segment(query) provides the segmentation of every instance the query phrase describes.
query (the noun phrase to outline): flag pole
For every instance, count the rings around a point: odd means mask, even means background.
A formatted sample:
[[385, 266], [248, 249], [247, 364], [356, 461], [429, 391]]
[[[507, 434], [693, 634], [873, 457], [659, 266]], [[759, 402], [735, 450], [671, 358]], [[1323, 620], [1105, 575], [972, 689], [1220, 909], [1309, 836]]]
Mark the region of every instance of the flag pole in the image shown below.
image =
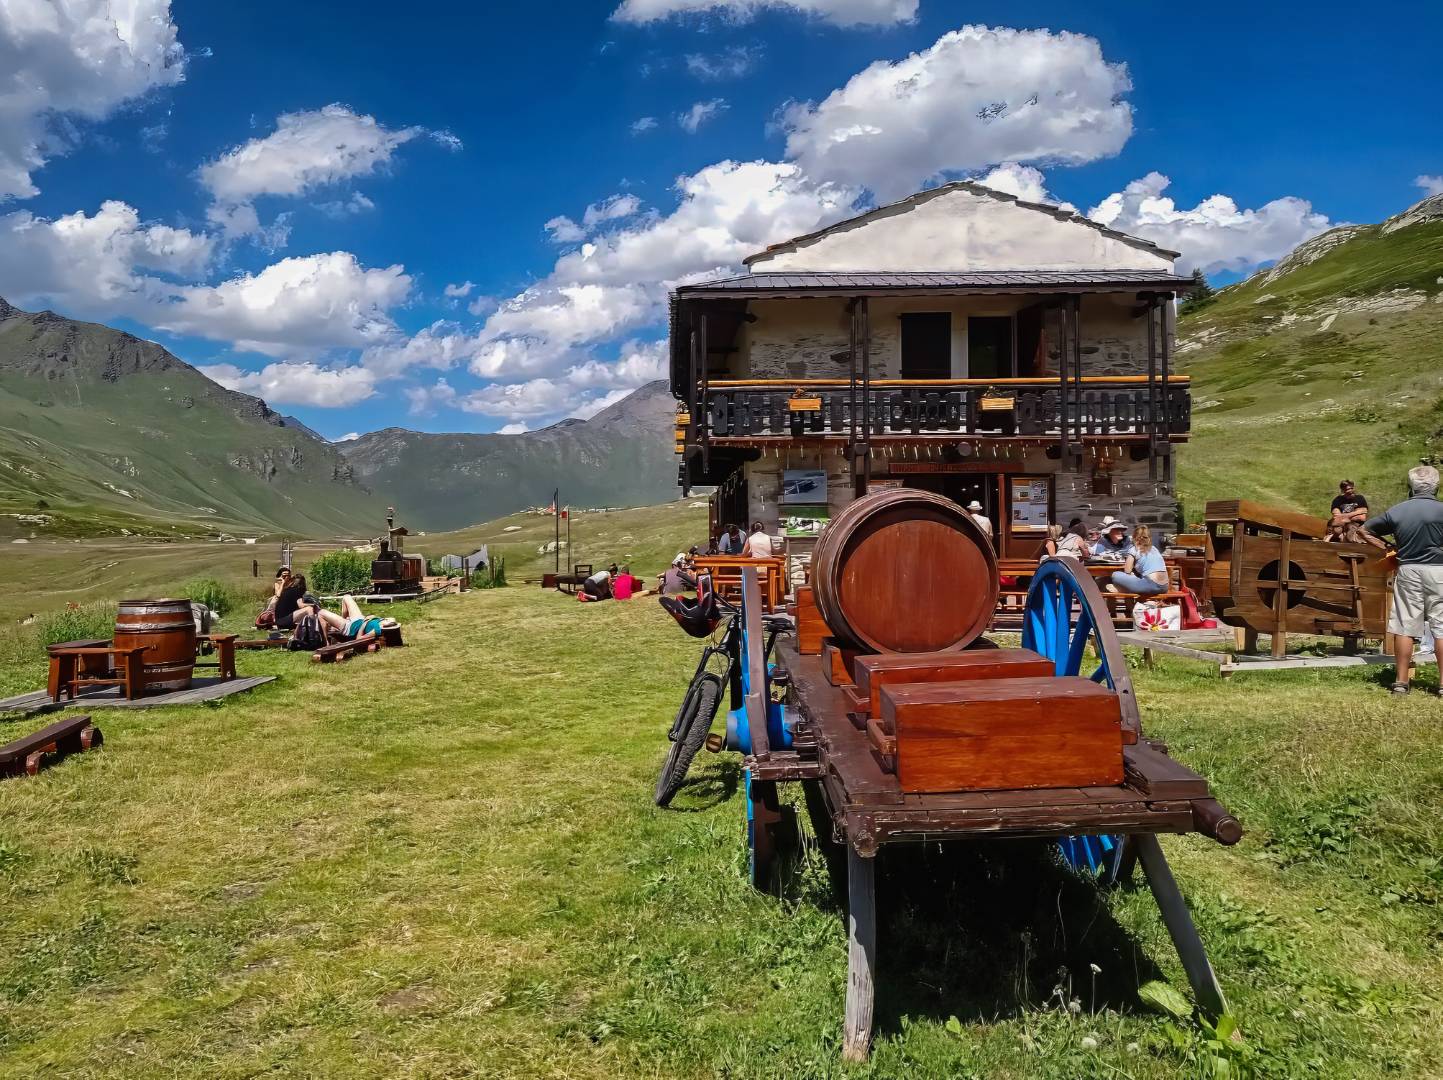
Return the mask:
[[575, 563], [571, 540], [571, 520], [568, 506], [565, 512], [567, 524], [567, 535], [568, 553], [573, 563]]
[[559, 486], [555, 491], [553, 497], [552, 510], [555, 520], [555, 569], [557, 574], [559, 574], [560, 561], [560, 521]]

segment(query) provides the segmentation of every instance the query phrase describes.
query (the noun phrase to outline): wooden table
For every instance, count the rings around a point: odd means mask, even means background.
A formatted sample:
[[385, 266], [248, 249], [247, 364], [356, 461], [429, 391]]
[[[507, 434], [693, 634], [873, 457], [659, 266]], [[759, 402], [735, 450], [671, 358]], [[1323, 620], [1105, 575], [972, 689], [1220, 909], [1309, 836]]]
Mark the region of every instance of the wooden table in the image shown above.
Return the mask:
[[127, 699], [132, 700], [140, 697], [145, 693], [144, 653], [149, 647], [145, 645], [117, 648], [107, 641], [97, 645], [55, 645], [48, 648], [50, 666], [48, 681], [48, 690], [52, 701], [59, 702], [62, 693], [74, 700], [77, 687], [91, 685], [118, 685]]

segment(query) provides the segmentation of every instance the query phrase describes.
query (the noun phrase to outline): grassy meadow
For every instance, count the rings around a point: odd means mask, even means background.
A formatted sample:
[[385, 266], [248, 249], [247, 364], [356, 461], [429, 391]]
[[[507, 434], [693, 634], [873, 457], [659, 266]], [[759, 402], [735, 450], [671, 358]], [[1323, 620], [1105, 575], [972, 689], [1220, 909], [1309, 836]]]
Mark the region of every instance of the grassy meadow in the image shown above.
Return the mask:
[[[107, 745], [31, 778], [0, 782], [0, 1075], [20, 1077], [363, 1077], [1182, 1077], [1219, 1075], [1196, 1027], [1145, 1010], [1136, 990], [1152, 978], [1187, 988], [1148, 893], [1126, 889], [1105, 897], [1059, 868], [1039, 843], [907, 848], [882, 853], [878, 1038], [870, 1065], [845, 1069], [838, 1053], [845, 970], [844, 904], [813, 849], [782, 900], [747, 887], [737, 758], [705, 755], [671, 812], [649, 801], [666, 729], [698, 650], [651, 601], [589, 605], [521, 585], [398, 608], [410, 647], [323, 668], [291, 654], [243, 654], [242, 672], [275, 671], [279, 682], [211, 707], [99, 712]], [[1164, 841], [1245, 1035], [1236, 1063], [1267, 1077], [1429, 1077], [1443, 1074], [1443, 797], [1442, 702], [1419, 694], [1397, 702], [1381, 688], [1388, 672], [1352, 669], [1219, 680], [1209, 667], [1164, 657], [1157, 671], [1135, 671], [1148, 730], [1209, 778], [1249, 831], [1233, 850], [1192, 836]], [[0, 739], [34, 725], [0, 722]]]

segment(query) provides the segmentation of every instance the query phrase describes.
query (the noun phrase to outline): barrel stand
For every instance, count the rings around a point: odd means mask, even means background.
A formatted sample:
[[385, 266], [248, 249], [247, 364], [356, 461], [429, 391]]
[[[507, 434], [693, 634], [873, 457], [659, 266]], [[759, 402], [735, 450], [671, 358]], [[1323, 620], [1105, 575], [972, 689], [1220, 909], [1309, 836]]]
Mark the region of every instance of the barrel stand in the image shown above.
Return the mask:
[[[1092, 677], [1116, 690], [1123, 705], [1126, 780], [1116, 787], [1025, 789], [925, 794], [903, 793], [896, 776], [883, 769], [862, 726], [850, 715], [847, 697], [825, 677], [822, 657], [800, 655], [792, 642], [778, 643], [777, 659], [789, 672], [791, 703], [798, 710], [793, 750], [770, 750], [764, 721], [752, 726], [753, 753], [746, 758], [749, 831], [754, 884], [776, 880], [769, 871], [778, 838], [768, 833], [770, 794], [778, 783], [802, 781], [814, 825], [844, 846], [848, 895], [848, 972], [842, 1050], [848, 1061], [865, 1061], [871, 1043], [877, 964], [875, 856], [883, 844], [942, 840], [1033, 837], [1057, 844], [1069, 862], [1104, 885], [1127, 876], [1134, 862], [1139, 862], [1202, 1013], [1214, 1022], [1227, 1008], [1225, 998], [1156, 834], [1199, 832], [1226, 845], [1238, 842], [1242, 829], [1210, 793], [1205, 779], [1168, 757], [1165, 745], [1141, 738], [1135, 699], [1103, 599], [1089, 579], [1079, 580], [1068, 565], [1043, 565], [1030, 594], [1024, 643], [1056, 662], [1059, 674], [1077, 674], [1089, 647], [1102, 664]], [[755, 584], [743, 581], [743, 597], [751, 640], [760, 640], [760, 617], [751, 601]]]

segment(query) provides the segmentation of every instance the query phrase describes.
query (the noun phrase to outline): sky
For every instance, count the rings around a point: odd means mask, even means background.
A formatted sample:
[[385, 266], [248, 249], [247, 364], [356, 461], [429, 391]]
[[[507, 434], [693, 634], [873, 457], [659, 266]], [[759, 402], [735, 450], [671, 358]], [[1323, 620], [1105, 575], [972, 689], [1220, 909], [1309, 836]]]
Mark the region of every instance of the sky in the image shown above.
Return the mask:
[[1184, 253], [1178, 269], [1201, 268], [1217, 283], [1239, 279], [1335, 224], [1378, 221], [1443, 188], [1443, 4], [1310, 5], [1304, 19], [1289, 5], [966, 3], [938, 0], [557, 0], [547, 3], [213, 3], [196, 0], [0, 0], [0, 295], [19, 307], [105, 322], [159, 342], [224, 385], [258, 395], [332, 439], [395, 425], [430, 431], [520, 431], [595, 412], [664, 372], [665, 298], [675, 284], [729, 273], [760, 248], [948, 180], [971, 177], [1026, 198], [1052, 201]]

